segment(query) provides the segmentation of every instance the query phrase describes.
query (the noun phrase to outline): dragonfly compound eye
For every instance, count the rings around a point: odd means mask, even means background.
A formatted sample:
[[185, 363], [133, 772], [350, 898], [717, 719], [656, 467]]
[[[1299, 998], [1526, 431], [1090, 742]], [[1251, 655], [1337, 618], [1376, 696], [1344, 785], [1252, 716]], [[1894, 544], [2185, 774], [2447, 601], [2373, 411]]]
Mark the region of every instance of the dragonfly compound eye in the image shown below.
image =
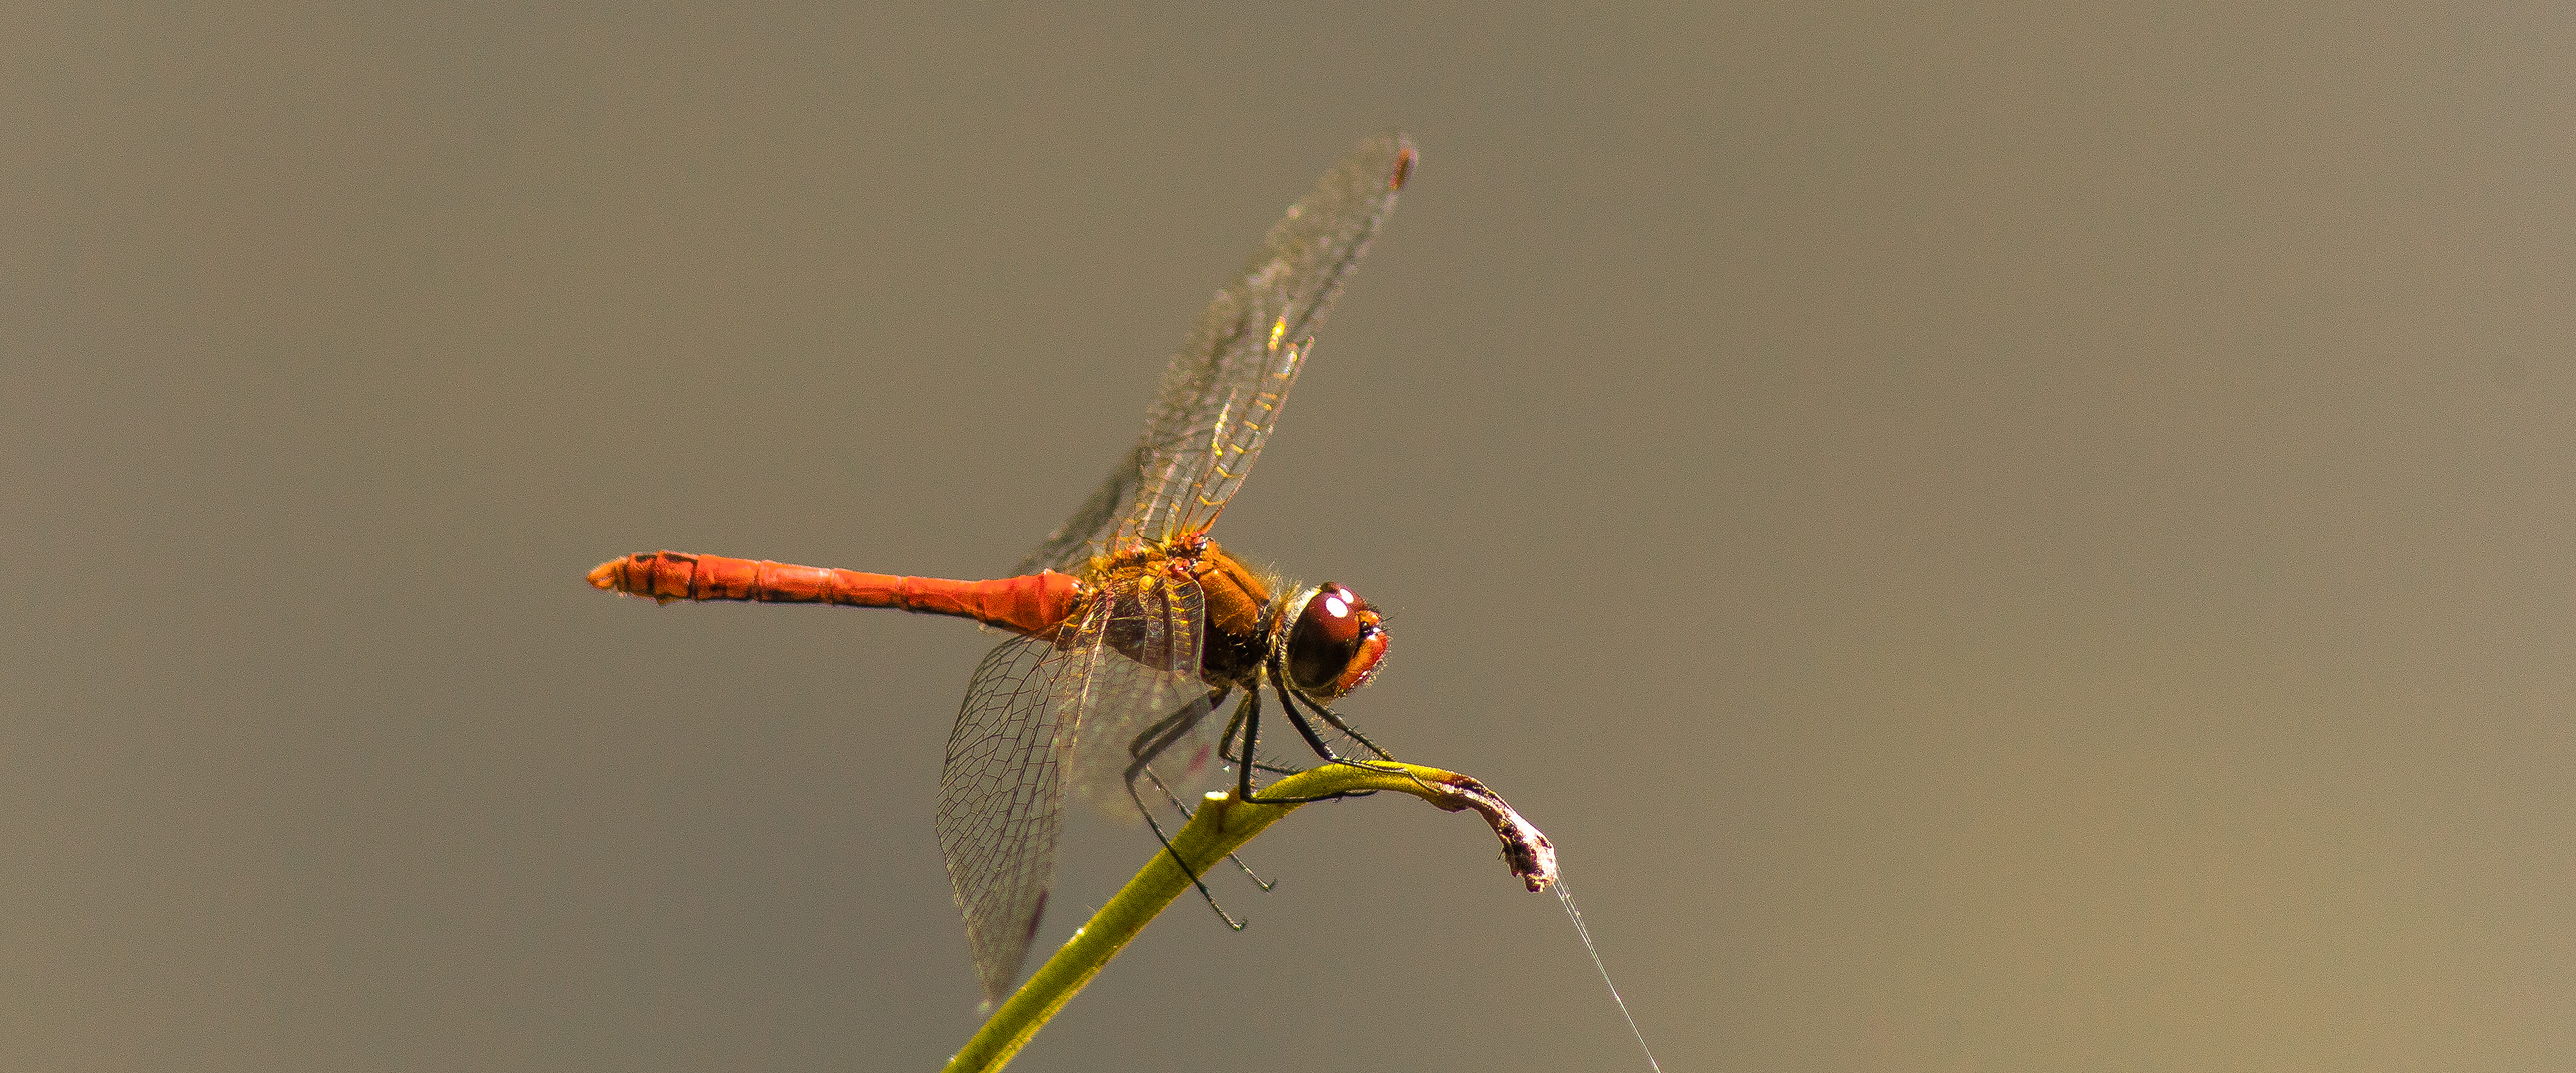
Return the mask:
[[1378, 669], [1389, 640], [1378, 614], [1353, 592], [1337, 583], [1327, 583], [1308, 601], [1295, 622], [1287, 642], [1288, 670], [1300, 691], [1327, 699], [1339, 697], [1359, 687]]

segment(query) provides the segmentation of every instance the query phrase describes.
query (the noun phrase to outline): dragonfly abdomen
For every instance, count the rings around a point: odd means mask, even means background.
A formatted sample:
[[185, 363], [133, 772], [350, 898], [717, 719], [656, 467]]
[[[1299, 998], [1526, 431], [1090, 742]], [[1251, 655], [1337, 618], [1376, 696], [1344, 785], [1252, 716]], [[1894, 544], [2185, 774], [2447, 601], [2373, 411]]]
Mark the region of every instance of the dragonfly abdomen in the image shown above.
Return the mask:
[[661, 551], [636, 554], [599, 565], [587, 577], [595, 587], [670, 602], [678, 600], [819, 603], [861, 607], [877, 607], [969, 618], [1026, 635], [1051, 631], [1069, 615], [1082, 594], [1082, 586], [1070, 576], [1050, 571], [999, 580], [966, 581], [886, 575], [723, 557]]

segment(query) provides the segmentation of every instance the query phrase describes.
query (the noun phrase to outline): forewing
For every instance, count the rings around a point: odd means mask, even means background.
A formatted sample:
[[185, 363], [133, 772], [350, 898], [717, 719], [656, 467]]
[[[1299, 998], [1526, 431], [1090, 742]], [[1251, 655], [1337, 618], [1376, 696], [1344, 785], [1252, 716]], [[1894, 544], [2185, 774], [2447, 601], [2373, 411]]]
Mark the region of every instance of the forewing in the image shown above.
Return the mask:
[[1032, 636], [1009, 639], [993, 650], [976, 669], [950, 739], [942, 771], [936, 830], [984, 995], [996, 1003], [1008, 996], [1041, 917], [1053, 873], [1063, 797], [1059, 759], [1072, 728], [1072, 711], [1058, 704], [1055, 685], [1070, 674], [1079, 678], [1075, 648], [1059, 647], [1053, 637]]
[[1361, 142], [1271, 229], [1245, 269], [1220, 291], [1171, 361], [1140, 441], [1089, 500], [1021, 565], [1021, 574], [1047, 567], [1071, 572], [1091, 554], [1131, 540], [1156, 541], [1210, 524], [1247, 475], [1341, 286], [1370, 244], [1415, 157], [1402, 135], [1386, 134]]
[[1102, 548], [1110, 533], [1132, 508], [1143, 470], [1141, 460], [1142, 442], [1123, 456], [1089, 498], [1014, 569], [1014, 576], [1024, 576], [1048, 569], [1078, 575], [1078, 568]]
[[1142, 477], [1135, 504], [1117, 533], [1117, 540], [1158, 541], [1207, 526], [1239, 488], [1272, 428], [1330, 307], [1391, 208], [1415, 154], [1401, 135], [1387, 134], [1361, 142], [1273, 227], [1241, 275], [1219, 292], [1169, 367], [1139, 449]]

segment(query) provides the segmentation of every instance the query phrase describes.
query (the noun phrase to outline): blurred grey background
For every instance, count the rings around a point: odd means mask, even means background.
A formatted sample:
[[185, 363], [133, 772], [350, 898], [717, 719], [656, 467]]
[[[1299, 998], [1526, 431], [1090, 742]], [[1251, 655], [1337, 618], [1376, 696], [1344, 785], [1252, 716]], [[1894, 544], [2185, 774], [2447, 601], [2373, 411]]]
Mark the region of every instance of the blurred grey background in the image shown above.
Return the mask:
[[[1394, 616], [1390, 671], [1344, 707], [1400, 755], [1482, 775], [1556, 838], [1595, 935], [1666, 1068], [1677, 1070], [2521, 1070], [2576, 1067], [2576, 22], [2562, 4], [2247, 11], [2238, 5], [1220, 9], [883, 14], [823, 4], [708, 13], [599, 7], [45, 5], [16, 12], [0, 51], [0, 543], [10, 573], [0, 674], [0, 1064], [29, 1071], [931, 1069], [974, 1030], [975, 989], [929, 826], [942, 741], [986, 636], [958, 621], [810, 608], [645, 605], [583, 586], [593, 563], [656, 547], [960, 578], [1003, 571], [1074, 505], [1134, 434], [1163, 360], [1278, 211], [1363, 134], [1409, 130], [1423, 161], [1219, 538], [1300, 578], [1348, 582]], [[1252, 846], [1277, 893], [1227, 890], [1245, 933], [1186, 903], [1148, 932], [1020, 1058], [1024, 1069], [1643, 1069], [1555, 901], [1520, 891], [1475, 820], [1383, 798], [1310, 809]], [[1153, 851], [1141, 829], [1077, 828], [1045, 948]]]

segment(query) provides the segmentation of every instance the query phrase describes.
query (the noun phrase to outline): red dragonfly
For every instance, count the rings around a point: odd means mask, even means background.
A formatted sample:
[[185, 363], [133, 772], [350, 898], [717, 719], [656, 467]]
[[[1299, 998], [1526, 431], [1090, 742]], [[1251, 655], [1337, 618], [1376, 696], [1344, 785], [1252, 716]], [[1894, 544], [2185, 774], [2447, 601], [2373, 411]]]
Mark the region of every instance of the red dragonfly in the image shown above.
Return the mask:
[[[1096, 491], [1006, 579], [970, 582], [893, 576], [670, 552], [641, 553], [603, 564], [588, 575], [594, 586], [653, 599], [828, 603], [967, 617], [1013, 633], [976, 668], [947, 747], [935, 825], [982, 987], [991, 1002], [1006, 998], [1035, 935], [1050, 888], [1066, 787], [1115, 812], [1151, 811], [1137, 785], [1141, 777], [1174, 802], [1225, 760], [1233, 764], [1239, 798], [1255, 799], [1253, 758], [1265, 684], [1278, 698], [1287, 720], [1321, 758], [1341, 761], [1309, 716], [1385, 758], [1328, 706], [1371, 678], [1389, 642], [1379, 615], [1346, 586], [1290, 584], [1236, 560], [1207, 534], [1256, 461], [1332, 303], [1384, 221], [1417, 156], [1407, 139], [1391, 133], [1361, 142], [1272, 228], [1246, 268], [1217, 294], [1168, 368], [1140, 439]], [[1239, 691], [1230, 719], [1209, 716]]]

